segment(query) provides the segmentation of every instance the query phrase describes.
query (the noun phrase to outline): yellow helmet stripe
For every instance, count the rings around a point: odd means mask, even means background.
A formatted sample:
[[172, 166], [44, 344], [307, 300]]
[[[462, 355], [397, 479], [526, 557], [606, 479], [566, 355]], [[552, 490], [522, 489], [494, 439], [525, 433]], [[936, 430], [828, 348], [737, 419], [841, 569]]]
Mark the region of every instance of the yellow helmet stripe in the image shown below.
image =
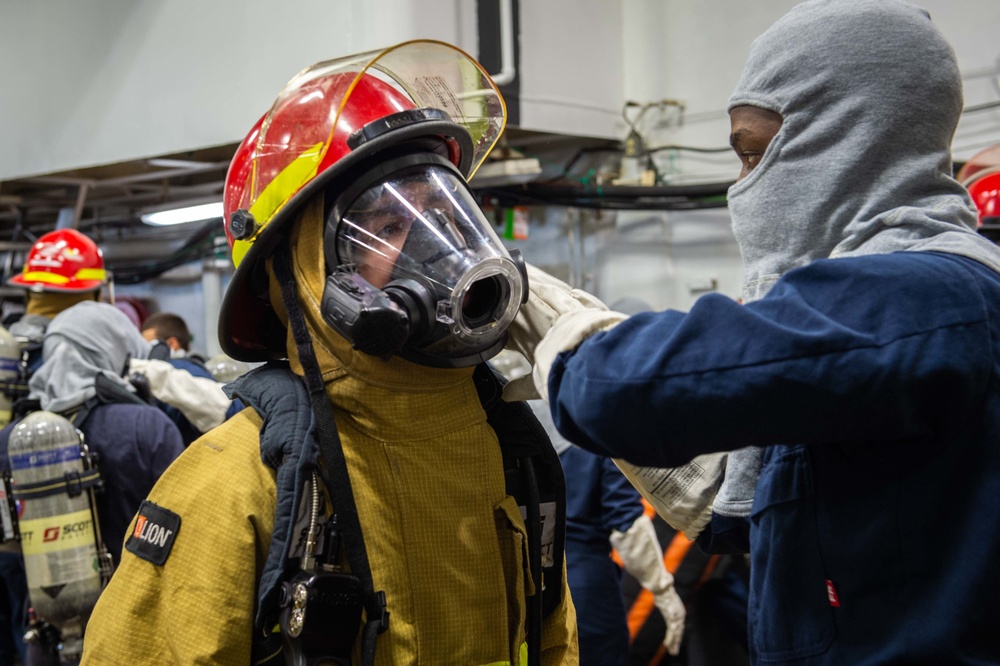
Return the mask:
[[68, 283], [71, 279], [64, 276], [46, 272], [39, 271], [23, 272], [22, 274], [22, 278], [27, 281], [37, 282], [60, 285]]
[[106, 281], [106, 271], [102, 268], [84, 268], [77, 271], [74, 278], [78, 280], [95, 280]]
[[274, 216], [303, 185], [315, 177], [318, 165], [325, 151], [325, 143], [319, 142], [308, 148], [271, 180], [248, 210], [260, 226], [252, 238], [243, 240], [235, 240], [232, 249], [233, 264], [238, 266], [256, 238]]
[[56, 285], [64, 285], [68, 283], [72, 280], [93, 280], [106, 281], [106, 272], [104, 269], [90, 268], [85, 268], [80, 270], [71, 278], [58, 274], [42, 271], [26, 271], [22, 273], [22, 278], [26, 281]]

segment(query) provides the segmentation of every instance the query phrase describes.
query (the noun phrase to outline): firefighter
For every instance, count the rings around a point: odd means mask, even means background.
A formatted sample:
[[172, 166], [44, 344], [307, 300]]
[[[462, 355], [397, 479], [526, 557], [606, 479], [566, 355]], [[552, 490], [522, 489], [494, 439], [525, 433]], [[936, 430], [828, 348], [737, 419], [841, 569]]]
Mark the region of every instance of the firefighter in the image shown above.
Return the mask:
[[[228, 387], [250, 407], [193, 443], [153, 489], [133, 525], [118, 572], [96, 607], [85, 644], [84, 663], [160, 664], [166, 654], [176, 663], [302, 663], [316, 658], [339, 664], [577, 664], [576, 623], [563, 563], [564, 488], [557, 455], [525, 404], [510, 406], [500, 399], [500, 383], [484, 362], [505, 345], [506, 331], [527, 291], [522, 264], [502, 247], [466, 183], [504, 128], [504, 104], [488, 75], [466, 54], [440, 42], [419, 41], [315, 65], [294, 77], [236, 151], [225, 185], [225, 228], [237, 268], [224, 299], [220, 320], [221, 348], [235, 360], [266, 363]], [[161, 541], [144, 540], [141, 526], [156, 525]]]
[[49, 323], [57, 314], [79, 302], [100, 300], [102, 288], [110, 285], [101, 250], [93, 240], [75, 229], [58, 229], [42, 235], [32, 246], [27, 255], [22, 272], [11, 277], [7, 284], [25, 290], [25, 312], [15, 321], [7, 323], [8, 331], [24, 344], [27, 352], [25, 378], [41, 364], [40, 350], [45, 331]]

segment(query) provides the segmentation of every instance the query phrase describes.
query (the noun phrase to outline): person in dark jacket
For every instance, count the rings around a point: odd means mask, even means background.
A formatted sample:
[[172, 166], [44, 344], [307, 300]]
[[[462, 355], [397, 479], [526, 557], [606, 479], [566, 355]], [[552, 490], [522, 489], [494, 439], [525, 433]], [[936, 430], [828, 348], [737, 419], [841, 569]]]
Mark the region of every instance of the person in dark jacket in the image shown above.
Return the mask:
[[[610, 458], [596, 455], [573, 445], [560, 436], [553, 426], [546, 404], [540, 400], [529, 403], [552, 440], [567, 479], [567, 525], [566, 548], [567, 576], [577, 609], [581, 666], [627, 666], [630, 657], [627, 615], [622, 587], [623, 569], [653, 593], [654, 603], [662, 615], [666, 630], [663, 636], [663, 644], [670, 655], [678, 655], [684, 633], [686, 609], [675, 588], [673, 575], [665, 568], [662, 550], [651, 519], [645, 514], [641, 495], [628, 481]], [[618, 563], [612, 558], [612, 548], [618, 554]]]
[[729, 104], [733, 147], [743, 164], [739, 180], [729, 191], [729, 209], [745, 267], [742, 304], [716, 293], [701, 297], [687, 314], [670, 310], [627, 317], [580, 302], [580, 294], [538, 271], [528, 271], [533, 294], [512, 330], [513, 346], [534, 360], [533, 385], [549, 400], [554, 422], [565, 437], [584, 448], [642, 465], [674, 468], [705, 452], [731, 451], [709, 526], [698, 539], [706, 549], [748, 551], [751, 555], [749, 612], [751, 661], [758, 664], [1000, 663], [1000, 572], [995, 557], [1000, 548], [1000, 446], [1000, 249], [976, 233], [976, 212], [966, 190], [952, 176], [950, 146], [963, 106], [960, 74], [953, 51], [921, 8], [896, 0], [824, 0], [800, 3], [755, 41]]

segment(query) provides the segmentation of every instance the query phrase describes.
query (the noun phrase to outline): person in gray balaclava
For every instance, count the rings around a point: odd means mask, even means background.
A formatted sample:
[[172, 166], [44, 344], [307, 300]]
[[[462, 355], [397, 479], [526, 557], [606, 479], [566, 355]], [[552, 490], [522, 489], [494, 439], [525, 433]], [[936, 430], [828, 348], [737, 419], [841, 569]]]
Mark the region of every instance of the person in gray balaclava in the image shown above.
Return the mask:
[[950, 145], [964, 103], [955, 54], [922, 9], [897, 0], [815, 0], [799, 4], [757, 39], [729, 104], [733, 147], [744, 166], [728, 197], [733, 226], [745, 265], [743, 304], [715, 293], [700, 298], [689, 312], [643, 313], [627, 319], [538, 271], [529, 270], [532, 295], [512, 327], [513, 347], [533, 360], [533, 387], [549, 400], [554, 422], [563, 435], [583, 448], [645, 466], [679, 467], [702, 453], [731, 451], [710, 521], [698, 540], [705, 549], [749, 551], [751, 557], [750, 650], [754, 664], [1000, 663], [1000, 570], [995, 563], [1000, 547], [1000, 335], [1000, 249], [975, 233], [976, 213], [966, 192], [952, 176]]

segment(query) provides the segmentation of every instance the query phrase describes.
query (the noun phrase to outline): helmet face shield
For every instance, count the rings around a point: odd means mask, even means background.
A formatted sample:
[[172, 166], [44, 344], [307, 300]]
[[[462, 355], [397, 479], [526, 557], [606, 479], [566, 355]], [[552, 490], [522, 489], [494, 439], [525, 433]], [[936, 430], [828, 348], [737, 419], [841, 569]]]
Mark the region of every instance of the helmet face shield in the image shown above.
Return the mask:
[[404, 110], [430, 106], [440, 110], [469, 133], [473, 143], [466, 156], [471, 177], [496, 142], [505, 123], [505, 110], [497, 89], [482, 67], [461, 50], [441, 42], [419, 40], [378, 51], [372, 51], [318, 63], [297, 74], [283, 89], [268, 112], [256, 124], [241, 145], [227, 175], [224, 205], [227, 224], [233, 212], [244, 208], [254, 219], [253, 232], [237, 239], [226, 225], [234, 262], [238, 266], [257, 236], [281, 210], [295, 200], [295, 195], [352, 152], [347, 144], [350, 135], [366, 124]]
[[[328, 271], [355, 276], [354, 283], [364, 284], [385, 294], [407, 312], [410, 329], [406, 345], [398, 353], [405, 358], [433, 365], [463, 365], [463, 359], [479, 363], [483, 354], [497, 352], [521, 302], [526, 287], [517, 264], [505, 250], [462, 179], [452, 168], [436, 164], [426, 164], [397, 171], [362, 190], [344, 204], [333, 206], [326, 233]], [[361, 349], [365, 343], [349, 330], [337, 329]]]

